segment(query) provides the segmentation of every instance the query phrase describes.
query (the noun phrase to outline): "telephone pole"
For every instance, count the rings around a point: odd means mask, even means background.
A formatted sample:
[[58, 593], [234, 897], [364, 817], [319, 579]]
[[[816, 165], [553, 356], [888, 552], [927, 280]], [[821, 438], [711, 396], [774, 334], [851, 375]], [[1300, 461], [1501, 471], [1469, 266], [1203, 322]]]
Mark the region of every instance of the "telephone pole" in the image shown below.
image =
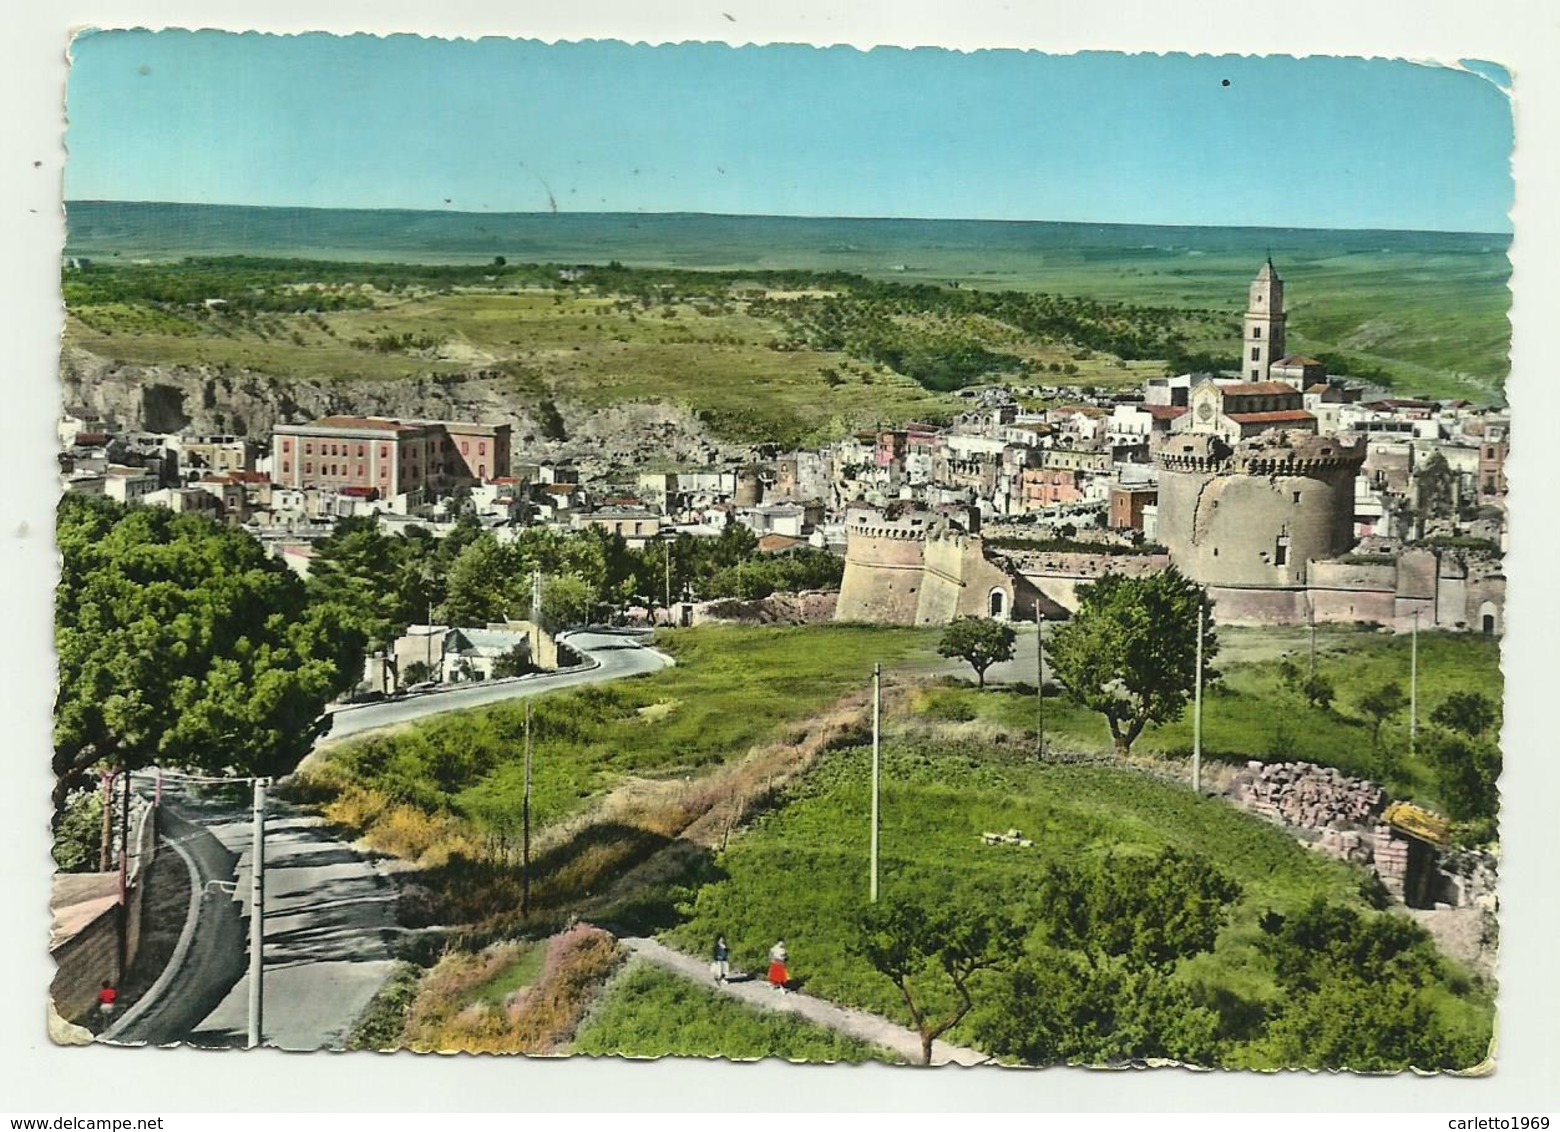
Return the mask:
[[251, 871], [250, 958], [249, 967], [247, 1048], [256, 1048], [261, 1044], [263, 1024], [264, 928], [264, 876], [265, 860], [264, 841], [267, 779], [256, 777], [253, 781]]
[[1411, 640], [1411, 673], [1409, 746], [1411, 757], [1416, 753], [1417, 729], [1417, 640], [1420, 617], [1420, 612], [1416, 610], [1413, 616], [1413, 626]]
[[1203, 661], [1206, 608], [1200, 597], [1198, 613], [1196, 645], [1196, 675], [1194, 687], [1194, 722], [1192, 780], [1194, 792], [1201, 793], [1201, 752]]
[[118, 977], [122, 983], [127, 971], [129, 959], [128, 943], [129, 897], [129, 828], [130, 806], [130, 774], [128, 769], [122, 769], [121, 819], [118, 882], [119, 910], [117, 947]]
[[521, 912], [523, 917], [528, 915], [530, 887], [529, 863], [530, 855], [530, 809], [532, 785], [532, 748], [531, 729], [533, 704], [527, 697], [525, 714], [523, 778], [522, 811]]
[[880, 800], [879, 793], [880, 771], [881, 687], [881, 663], [875, 663], [873, 678], [873, 733], [871, 779], [870, 893], [870, 902], [875, 903], [878, 898], [879, 845]]
[[671, 540], [665, 540], [664, 544], [665, 550], [665, 607], [667, 611], [668, 623], [672, 622], [670, 601], [671, 587], [670, 558]]
[[1044, 761], [1045, 755], [1044, 675], [1044, 647], [1043, 634], [1045, 617], [1040, 607], [1040, 601], [1037, 595], [1035, 606], [1037, 633], [1037, 756], [1040, 761]]

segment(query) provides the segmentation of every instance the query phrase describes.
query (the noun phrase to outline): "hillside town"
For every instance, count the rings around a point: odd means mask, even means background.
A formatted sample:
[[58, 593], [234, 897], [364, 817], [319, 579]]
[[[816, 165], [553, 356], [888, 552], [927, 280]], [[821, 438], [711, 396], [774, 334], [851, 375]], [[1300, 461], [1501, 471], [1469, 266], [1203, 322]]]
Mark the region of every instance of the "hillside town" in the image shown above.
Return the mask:
[[[850, 435], [818, 448], [783, 452], [757, 449], [728, 464], [591, 475], [567, 460], [532, 460], [515, 445], [511, 424], [337, 416], [277, 425], [269, 435], [155, 434], [128, 430], [83, 408], [67, 409], [58, 431], [64, 490], [198, 514], [251, 531], [276, 556], [306, 578], [313, 547], [344, 517], [372, 517], [386, 533], [421, 526], [437, 536], [465, 515], [502, 541], [538, 525], [563, 534], [599, 527], [634, 549], [680, 537], [714, 538], [735, 524], [752, 532], [762, 553], [779, 555], [810, 546], [845, 558], [835, 620], [935, 625], [969, 613], [1011, 621], [1064, 616], [1077, 605], [1077, 587], [1107, 572], [1150, 573], [1173, 565], [1208, 588], [1226, 624], [1358, 622], [1502, 633], [1509, 414], [1462, 401], [1410, 399], [1367, 387], [1285, 348], [1284, 283], [1268, 260], [1251, 283], [1244, 320], [1243, 371], [1153, 377], [1131, 392], [1015, 383], [967, 388], [962, 411], [946, 425], [913, 423]], [[617, 616], [697, 618], [701, 594], [666, 594], [661, 611], [620, 609]]]

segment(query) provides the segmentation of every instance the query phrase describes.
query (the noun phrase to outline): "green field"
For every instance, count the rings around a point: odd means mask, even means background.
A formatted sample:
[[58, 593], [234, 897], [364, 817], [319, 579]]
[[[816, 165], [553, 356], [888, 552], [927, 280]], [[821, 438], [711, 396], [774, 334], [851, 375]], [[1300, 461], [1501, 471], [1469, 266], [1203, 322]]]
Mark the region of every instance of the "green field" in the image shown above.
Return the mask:
[[[542, 843], [532, 895], [541, 920], [519, 918], [516, 859], [492, 844], [513, 834], [518, 813], [521, 708], [499, 705], [345, 743], [310, 777], [340, 797], [326, 813], [340, 819], [345, 800], [367, 791], [391, 800], [386, 815], [367, 822], [370, 841], [384, 847], [418, 822], [442, 823], [443, 850], [419, 843], [401, 853], [424, 864], [417, 883], [440, 893], [432, 922], [476, 924], [470, 946], [549, 928], [571, 911], [616, 930], [663, 931], [669, 943], [700, 956], [717, 933], [730, 940], [735, 969], [758, 970], [776, 937], [789, 941], [795, 974], [807, 992], [907, 1021], [898, 992], [853, 946], [867, 886], [868, 751], [859, 722], [775, 790], [743, 773], [754, 765], [738, 758], [812, 726], [842, 696], [862, 693], [873, 660], [906, 679], [927, 671], [936, 631], [827, 626], [792, 629], [713, 627], [667, 633], [658, 641], [679, 663], [654, 677], [540, 699], [536, 716], [536, 811]], [[1032, 748], [1033, 695], [997, 689], [983, 692], [933, 683], [889, 696], [882, 790], [882, 882], [885, 901], [939, 892], [954, 903], [1004, 893], [1017, 912], [1049, 863], [1078, 867], [1170, 848], [1206, 859], [1241, 889], [1212, 950], [1179, 961], [1169, 978], [1218, 1020], [1218, 1062], [1236, 1068], [1285, 1064], [1281, 1032], [1267, 1027], [1287, 1009], [1261, 925], [1268, 913], [1293, 914], [1318, 898], [1370, 918], [1381, 896], [1367, 872], [1314, 854], [1282, 830], [1161, 776], [1169, 769], [1036, 762]], [[1224, 630], [1227, 692], [1208, 697], [1210, 758], [1272, 757], [1272, 720], [1290, 720], [1300, 756], [1366, 773], [1382, 769], [1359, 724], [1308, 715], [1277, 682], [1277, 664], [1306, 643], [1303, 630]], [[776, 1032], [770, 1023], [722, 1021], [726, 1007], [699, 990], [651, 978], [611, 1006], [585, 1050], [830, 1058], [855, 1055]], [[1421, 945], [1414, 1008], [1435, 1022], [1461, 1066], [1480, 1060], [1491, 1022], [1490, 988]], [[1344, 713], [1357, 687], [1405, 673], [1407, 641], [1367, 631], [1321, 631], [1318, 663], [1341, 687]], [[1454, 687], [1500, 692], [1496, 645], [1473, 637], [1423, 634], [1419, 650], [1426, 706]], [[1052, 742], [1106, 745], [1103, 724], [1054, 701]], [[760, 798], [744, 826], [691, 843], [681, 834], [691, 819]], [[529, 978], [521, 952], [470, 996], [494, 1002]], [[1141, 753], [1178, 753], [1184, 723], [1144, 735]], [[987, 844], [980, 835], [1012, 828], [1033, 845]], [[730, 1046], [712, 1044], [723, 1026], [742, 1036]], [[949, 1040], [976, 1041], [973, 1017]], [[1404, 778], [1427, 772], [1409, 759]]]
[[[1316, 896], [1364, 910], [1365, 873], [1312, 854], [1283, 832], [1219, 802], [1133, 772], [1093, 767], [1042, 766], [999, 748], [896, 745], [885, 755], [882, 778], [882, 898], [886, 901], [926, 893], [1008, 892], [1018, 902], [1047, 862], [1075, 864], [1114, 855], [1151, 854], [1167, 846], [1202, 856], [1241, 885], [1242, 893], [1213, 951], [1181, 963], [1174, 976], [1218, 1011], [1227, 1067], [1270, 1068], [1250, 1019], [1274, 1016], [1280, 1008], [1274, 970], [1255, 947], [1264, 912], [1292, 912]], [[756, 968], [775, 938], [787, 940], [794, 973], [809, 993], [909, 1021], [898, 992], [854, 950], [855, 918], [867, 900], [869, 751], [857, 749], [833, 755], [781, 808], [720, 856], [724, 878], [699, 890], [688, 920], [666, 933], [668, 942], [697, 953], [716, 932], [727, 935], [736, 967]], [[1469, 1051], [1481, 1051], [1490, 1031], [1490, 994], [1451, 969], [1428, 991], [1444, 1024], [1467, 1040]], [[1035, 843], [1029, 848], [983, 843], [982, 832], [1016, 829]], [[969, 1041], [968, 1021], [950, 1036]]]
[[[1309, 668], [1309, 637], [1306, 629], [1219, 629], [1222, 652], [1216, 666], [1224, 674], [1204, 700], [1203, 753], [1209, 759], [1240, 764], [1248, 759], [1312, 761], [1387, 784], [1394, 794], [1440, 808], [1435, 779], [1423, 761], [1409, 754], [1407, 711], [1386, 723], [1379, 746], [1372, 745], [1370, 725], [1357, 709], [1358, 698], [1388, 680], [1409, 688], [1412, 644], [1409, 637], [1338, 626], [1322, 626], [1317, 629], [1317, 672], [1331, 680], [1338, 693], [1332, 710], [1315, 709], [1280, 684], [1279, 665], [1285, 657], [1304, 671]], [[1421, 727], [1444, 698], [1453, 691], [1480, 692], [1499, 705], [1503, 691], [1499, 641], [1467, 634], [1426, 632], [1419, 635], [1419, 718]], [[915, 709], [922, 718], [969, 726], [973, 734], [989, 733], [993, 728], [1033, 739], [1038, 714], [1031, 686], [1024, 695], [996, 689], [980, 694], [972, 688], [938, 688], [923, 694]], [[1047, 745], [1054, 750], [1104, 754], [1112, 745], [1103, 717], [1076, 707], [1059, 694], [1046, 697]], [[1134, 753], [1185, 758], [1192, 752], [1192, 719], [1189, 711], [1180, 720], [1161, 726], [1150, 725], [1134, 746]]]
[[791, 1015], [761, 1011], [677, 976], [640, 963], [613, 982], [570, 1048], [570, 1053], [635, 1057], [698, 1057], [748, 1061], [772, 1058], [814, 1063], [900, 1062], [893, 1053], [817, 1026]]
[[[1129, 389], [1170, 367], [1235, 363], [1247, 284], [1269, 251], [1287, 282], [1290, 350], [1319, 354], [1333, 369], [1407, 393], [1499, 402], [1509, 368], [1507, 237], [1440, 233], [1283, 231], [929, 221], [794, 220], [744, 217], [485, 217], [485, 261], [455, 218], [437, 215], [303, 213], [278, 226], [280, 210], [76, 204], [71, 206], [70, 254], [97, 257], [90, 269], [67, 271], [67, 341], [108, 360], [137, 364], [243, 368], [278, 377], [351, 382], [505, 374], [518, 404], [545, 398], [588, 406], [641, 401], [677, 403], [700, 415], [717, 435], [742, 442], [812, 443], [861, 427], [947, 417], [957, 402], [938, 392], [989, 377]], [[1002, 296], [1074, 297], [1060, 321], [982, 312]], [[821, 303], [844, 335], [798, 333]], [[550, 264], [600, 264], [586, 286], [563, 280]], [[179, 260], [236, 253], [297, 258]], [[277, 296], [319, 295], [319, 309]]]

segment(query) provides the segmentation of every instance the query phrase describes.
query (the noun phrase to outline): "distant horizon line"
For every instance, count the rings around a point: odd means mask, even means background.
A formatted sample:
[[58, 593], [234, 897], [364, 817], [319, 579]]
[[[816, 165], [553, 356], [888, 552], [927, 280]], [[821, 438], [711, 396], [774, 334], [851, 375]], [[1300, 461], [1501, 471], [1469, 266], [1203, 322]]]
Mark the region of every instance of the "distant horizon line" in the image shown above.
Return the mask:
[[1370, 226], [1360, 227], [1322, 227], [1275, 224], [1219, 224], [1207, 223], [975, 217], [881, 216], [830, 214], [734, 213], [692, 210], [490, 210], [476, 211], [452, 208], [423, 208], [396, 206], [262, 204], [227, 202], [83, 198], [62, 200], [67, 210], [73, 205], [144, 205], [307, 212], [411, 213], [493, 218], [508, 216], [539, 217], [559, 216], [582, 217], [601, 216], [624, 217], [698, 217], [776, 220], [835, 220], [1062, 225], [1126, 228], [1130, 227], [1305, 232], [1336, 232], [1462, 235], [1511, 239], [1512, 231], [1492, 231], [1446, 228], [1397, 228]]

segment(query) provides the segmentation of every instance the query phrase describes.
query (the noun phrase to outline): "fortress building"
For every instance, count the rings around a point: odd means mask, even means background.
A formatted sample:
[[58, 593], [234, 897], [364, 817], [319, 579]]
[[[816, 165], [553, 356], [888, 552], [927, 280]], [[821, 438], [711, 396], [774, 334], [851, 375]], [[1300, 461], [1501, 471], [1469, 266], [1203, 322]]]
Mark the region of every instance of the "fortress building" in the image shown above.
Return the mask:
[[1159, 451], [1158, 537], [1168, 550], [1171, 561], [1189, 577], [1204, 584], [1233, 587], [1291, 588], [1306, 584], [1308, 562], [1346, 554], [1354, 546], [1354, 482], [1366, 455], [1364, 442], [1351, 444], [1303, 431], [1268, 431], [1233, 444], [1217, 432], [1187, 432], [1172, 436]]
[[965, 615], [1002, 620], [1031, 620], [1038, 593], [1018, 572], [987, 556], [982, 540], [941, 515], [922, 511], [909, 511], [892, 518], [877, 510], [852, 510], [847, 519], [845, 567], [835, 620], [904, 625], [943, 625]]

